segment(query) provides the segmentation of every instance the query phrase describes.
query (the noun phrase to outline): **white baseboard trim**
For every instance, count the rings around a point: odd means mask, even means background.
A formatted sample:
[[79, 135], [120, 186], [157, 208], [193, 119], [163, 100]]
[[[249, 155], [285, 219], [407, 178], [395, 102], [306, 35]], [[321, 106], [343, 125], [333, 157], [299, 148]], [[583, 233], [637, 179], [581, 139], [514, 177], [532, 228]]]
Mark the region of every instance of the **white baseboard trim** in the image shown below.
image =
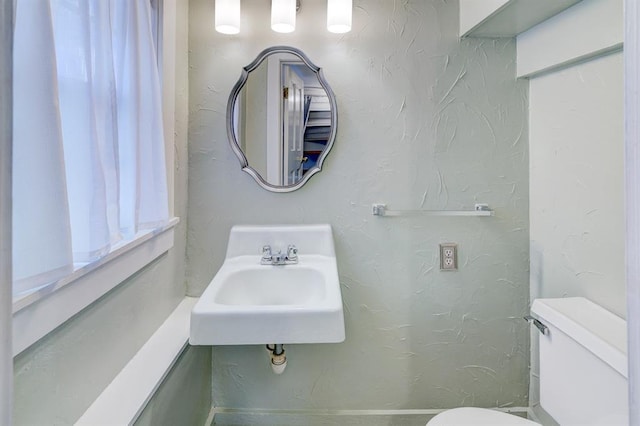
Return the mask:
[[205, 422], [204, 426], [212, 426], [213, 424], [214, 419], [215, 415], [215, 408], [213, 407], [212, 406]]
[[198, 298], [186, 297], [98, 397], [74, 425], [130, 425], [134, 423], [186, 347], [188, 342], [191, 310]]

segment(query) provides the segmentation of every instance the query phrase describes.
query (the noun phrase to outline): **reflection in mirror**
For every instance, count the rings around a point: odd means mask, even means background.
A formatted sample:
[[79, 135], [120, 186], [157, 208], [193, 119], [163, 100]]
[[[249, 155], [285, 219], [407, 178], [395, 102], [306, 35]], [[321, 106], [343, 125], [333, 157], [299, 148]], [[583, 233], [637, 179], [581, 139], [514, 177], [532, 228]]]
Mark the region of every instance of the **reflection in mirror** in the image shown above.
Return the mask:
[[300, 50], [287, 47], [275, 47], [263, 51], [253, 63], [244, 68], [242, 75], [231, 94], [227, 111], [228, 117], [228, 129], [231, 145], [241, 162], [243, 169], [254, 177], [258, 183], [266, 189], [277, 192], [288, 192], [299, 188], [314, 174], [320, 170], [322, 163], [333, 143], [337, 124], [337, 115], [335, 99], [319, 68], [312, 64]]

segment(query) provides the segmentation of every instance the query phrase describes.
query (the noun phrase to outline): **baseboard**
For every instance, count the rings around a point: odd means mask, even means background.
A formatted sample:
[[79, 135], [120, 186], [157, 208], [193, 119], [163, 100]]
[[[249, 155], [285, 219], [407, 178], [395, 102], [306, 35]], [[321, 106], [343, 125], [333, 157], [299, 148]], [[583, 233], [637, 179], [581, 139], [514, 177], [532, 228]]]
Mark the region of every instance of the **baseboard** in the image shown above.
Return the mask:
[[[242, 426], [247, 425], [256, 426], [260, 425], [297, 426], [303, 425], [308, 426], [398, 426], [424, 426], [431, 418], [445, 410], [441, 409], [368, 410], [272, 410], [246, 409], [215, 407], [213, 411], [213, 424], [217, 426]], [[509, 408], [496, 408], [498, 410], [526, 417], [528, 413], [528, 407], [513, 407]]]
[[529, 411], [530, 411], [529, 418], [541, 424], [548, 426], [559, 426], [559, 424], [541, 407], [539, 403], [531, 404]]
[[204, 426], [212, 426], [214, 421], [215, 412], [215, 408], [213, 407], [211, 407], [211, 409], [209, 413], [205, 422]]

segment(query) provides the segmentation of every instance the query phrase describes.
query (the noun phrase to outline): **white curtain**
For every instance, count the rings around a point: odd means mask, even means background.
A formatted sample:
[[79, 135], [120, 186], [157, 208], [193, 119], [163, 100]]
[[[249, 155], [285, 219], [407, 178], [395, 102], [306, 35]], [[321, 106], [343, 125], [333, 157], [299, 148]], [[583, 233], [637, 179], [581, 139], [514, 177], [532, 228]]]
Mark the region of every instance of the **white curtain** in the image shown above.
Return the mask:
[[12, 217], [14, 294], [23, 292], [68, 274], [72, 269], [72, 261], [69, 217], [63, 155], [62, 133], [58, 108], [58, 87], [56, 75], [56, 60], [54, 52], [51, 13], [48, 2], [18, 2], [16, 11], [14, 41], [13, 172], [13, 212]]
[[[120, 168], [121, 208], [120, 217], [122, 231], [131, 236], [138, 229], [155, 227], [166, 221], [168, 216], [164, 146], [157, 143], [163, 136], [161, 101], [161, 92], [157, 62], [156, 50], [147, 48], [154, 45], [154, 41], [151, 20], [150, 0], [138, 0], [134, 1], [113, 1], [115, 66], [118, 91], [121, 95], [118, 100], [119, 137], [123, 140], [137, 140], [136, 144], [121, 145]], [[166, 200], [159, 204], [157, 200]]]
[[162, 225], [168, 218], [167, 194], [159, 76], [154, 42], [151, 33], [151, 13], [149, 0], [18, 0], [16, 14], [14, 80], [14, 148], [17, 152], [14, 158], [14, 219], [14, 292], [19, 294], [46, 284], [69, 273], [74, 263], [92, 262], [107, 254], [115, 242], [131, 238], [140, 230]]

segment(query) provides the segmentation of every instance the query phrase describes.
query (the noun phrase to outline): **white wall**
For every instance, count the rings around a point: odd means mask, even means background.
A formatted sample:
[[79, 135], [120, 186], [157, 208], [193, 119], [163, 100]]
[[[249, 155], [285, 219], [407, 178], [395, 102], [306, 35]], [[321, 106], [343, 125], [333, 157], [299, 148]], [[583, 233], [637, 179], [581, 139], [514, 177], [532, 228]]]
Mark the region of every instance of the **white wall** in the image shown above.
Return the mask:
[[176, 112], [174, 154], [174, 213], [183, 219], [176, 229], [174, 249], [151, 264], [14, 359], [15, 394], [14, 425], [72, 425], [172, 311], [183, 298], [185, 293], [184, 280], [186, 233], [187, 173], [187, 104], [188, 100], [187, 49], [188, 3], [177, 1], [177, 20], [178, 39], [175, 47], [177, 60], [175, 91]]
[[267, 180], [267, 158], [266, 154], [267, 138], [266, 126], [267, 120], [267, 107], [268, 101], [266, 92], [268, 68], [266, 60], [256, 69], [251, 74], [251, 78], [247, 81], [243, 91], [244, 106], [243, 129], [245, 141], [244, 152], [250, 165], [262, 176]]
[[[208, 0], [190, 1], [190, 83], [188, 293], [200, 295], [223, 261], [229, 230], [233, 224], [330, 223], [333, 227], [345, 308], [346, 342], [333, 345], [292, 345], [287, 350], [290, 362], [284, 375], [275, 377], [268, 367], [264, 347], [215, 347], [213, 355], [214, 404], [219, 407], [291, 409], [381, 409], [444, 408], [468, 404], [486, 406], [526, 406], [528, 387], [528, 327], [521, 317], [528, 311], [528, 143], [526, 83], [515, 81], [515, 40], [458, 40], [458, 1], [424, 1], [355, 0], [353, 30], [344, 36], [326, 32], [324, 20], [326, 1], [304, 1], [294, 34], [274, 34], [269, 27], [269, 2], [243, 2], [242, 31], [237, 37], [218, 34], [213, 30], [213, 3]], [[337, 139], [322, 171], [296, 192], [278, 195], [261, 189], [241, 168], [227, 141], [225, 117], [227, 98], [240, 72], [265, 47], [283, 44], [300, 48], [320, 67], [337, 96], [339, 120]], [[371, 216], [371, 203], [384, 202], [396, 209], [472, 209], [474, 202], [487, 202], [497, 211], [494, 218], [380, 218]], [[460, 271], [444, 273], [438, 271], [438, 242], [459, 242]]]
[[624, 29], [626, 50], [624, 63], [625, 85], [625, 192], [626, 213], [627, 303], [628, 310], [627, 321], [628, 326], [629, 388], [630, 425], [640, 425], [640, 255], [640, 149], [638, 142], [640, 138], [640, 63], [640, 6], [636, 0], [625, 0], [625, 20]]
[[11, 208], [12, 120], [12, 66], [13, 2], [4, 2], [0, 7], [0, 130], [0, 424], [10, 424], [12, 416], [12, 391], [13, 385], [12, 370], [12, 316], [11, 303], [12, 298], [11, 247]]
[[623, 167], [623, 82], [622, 53], [617, 53], [534, 79], [530, 83], [530, 187], [531, 257], [532, 269], [531, 284], [533, 297], [584, 296], [621, 316], [625, 316], [625, 295]]

